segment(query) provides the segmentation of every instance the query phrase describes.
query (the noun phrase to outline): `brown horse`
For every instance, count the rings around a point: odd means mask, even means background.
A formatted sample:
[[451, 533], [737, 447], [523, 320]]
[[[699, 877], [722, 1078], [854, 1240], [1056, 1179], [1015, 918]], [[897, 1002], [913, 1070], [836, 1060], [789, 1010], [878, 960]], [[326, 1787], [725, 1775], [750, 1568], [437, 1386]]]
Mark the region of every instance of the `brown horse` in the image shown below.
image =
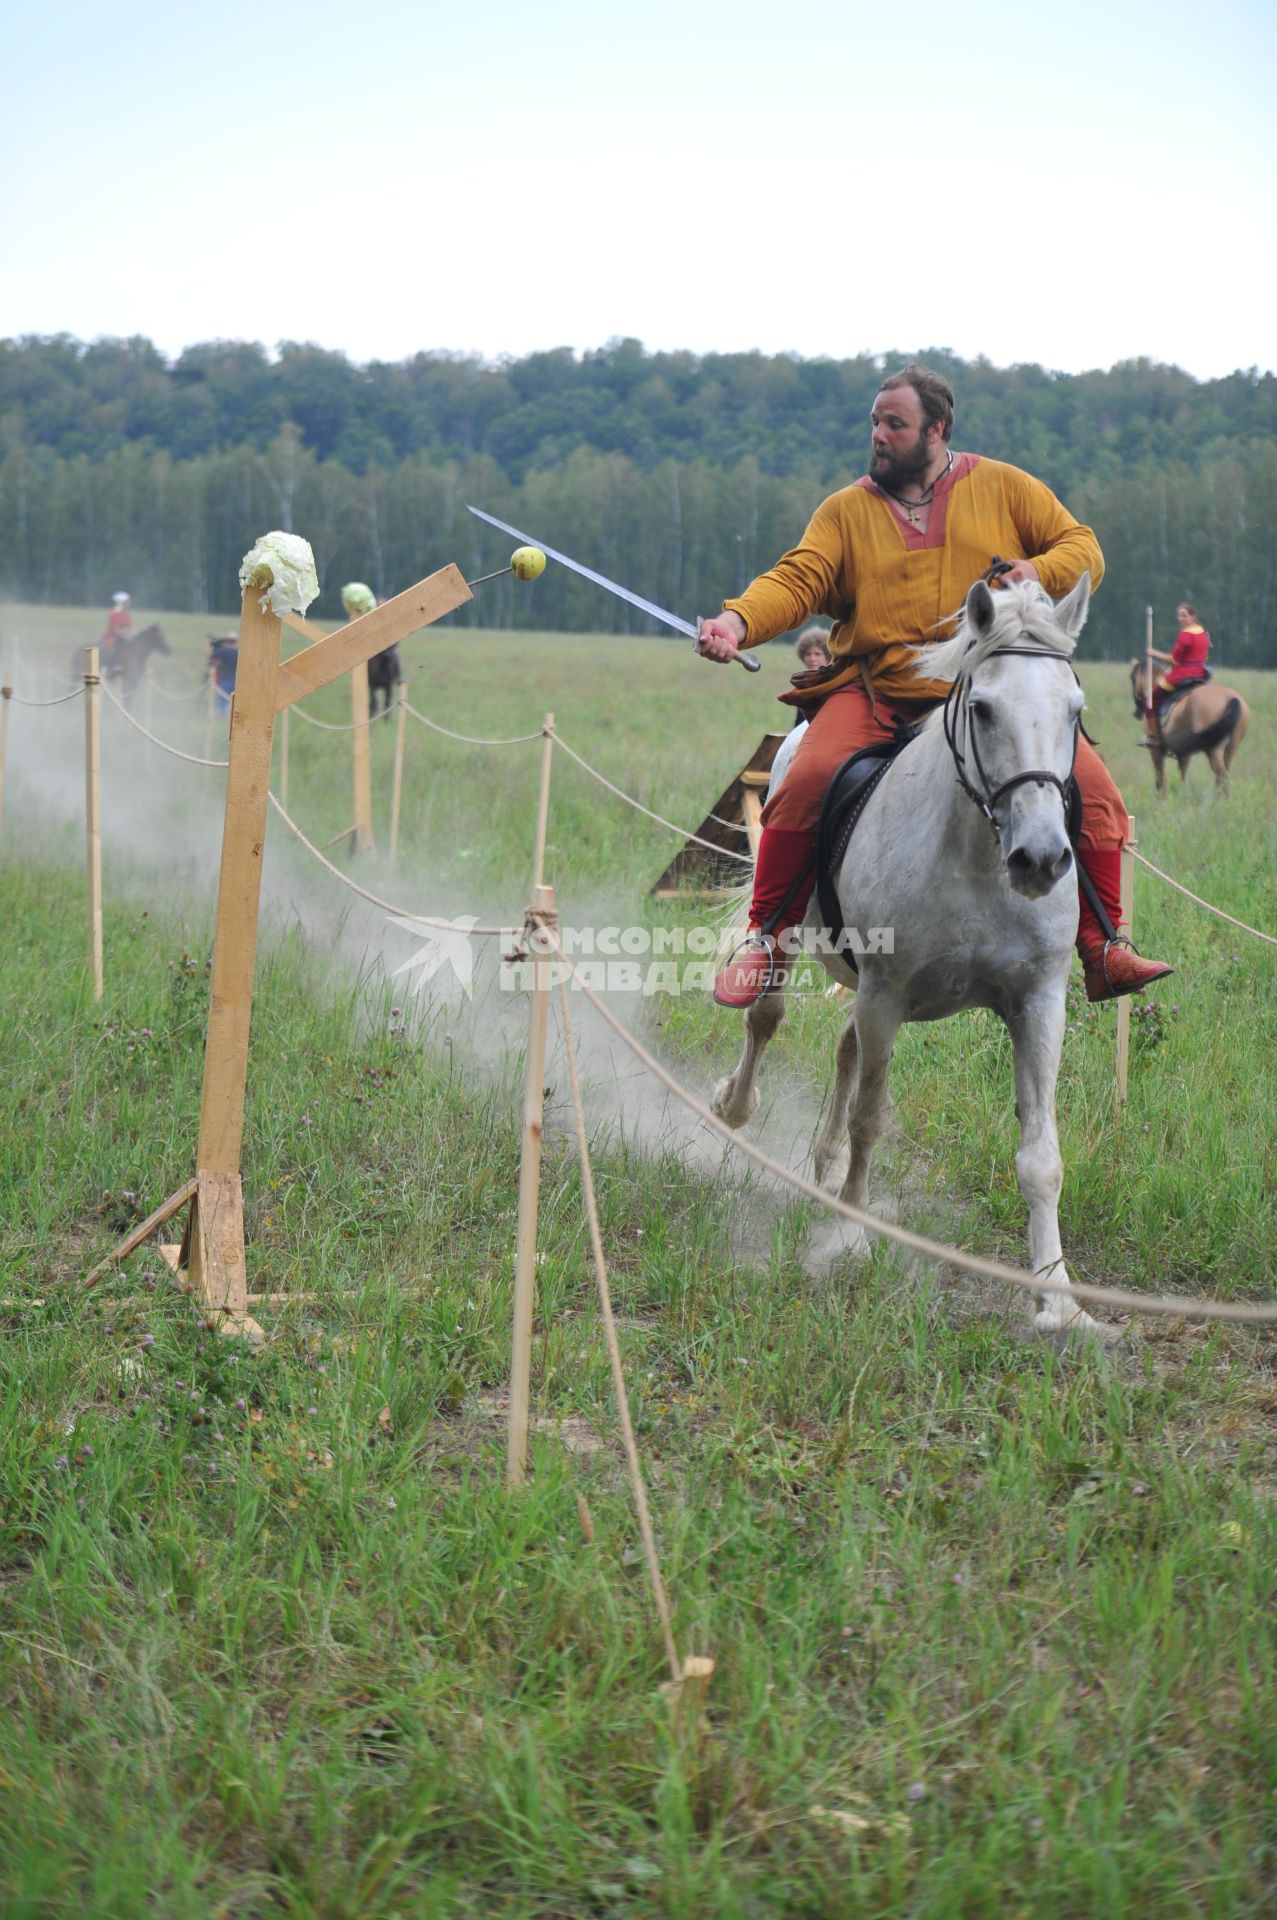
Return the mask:
[[[1230, 791], [1229, 770], [1236, 751], [1249, 726], [1250, 713], [1246, 702], [1235, 690], [1214, 681], [1205, 681], [1177, 700], [1169, 711], [1165, 724], [1155, 734], [1150, 727], [1145, 742], [1151, 752], [1158, 795], [1166, 795], [1164, 765], [1167, 754], [1177, 761], [1182, 781], [1186, 778], [1188, 758], [1196, 752], [1205, 752], [1214, 773], [1217, 793], [1226, 796]], [[1135, 715], [1147, 723], [1147, 663], [1139, 659], [1131, 661], [1130, 676]]]
[[[127, 700], [132, 697], [147, 672], [152, 654], [168, 655], [172, 651], [159, 625], [153, 624], [132, 636], [119, 640], [110, 648], [100, 647], [101, 672], [107, 681], [119, 681], [121, 694]], [[85, 654], [82, 646], [73, 653], [70, 663], [70, 675], [73, 681], [82, 681], [85, 668]]]

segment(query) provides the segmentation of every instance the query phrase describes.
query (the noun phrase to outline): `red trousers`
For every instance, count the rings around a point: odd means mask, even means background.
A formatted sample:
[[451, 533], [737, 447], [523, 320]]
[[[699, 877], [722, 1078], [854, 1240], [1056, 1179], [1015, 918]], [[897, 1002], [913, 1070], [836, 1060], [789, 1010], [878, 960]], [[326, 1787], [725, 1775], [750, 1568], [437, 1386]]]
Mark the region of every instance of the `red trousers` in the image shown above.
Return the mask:
[[[826, 790], [839, 764], [858, 749], [893, 736], [895, 720], [916, 721], [933, 703], [891, 701], [878, 697], [875, 711], [862, 684], [856, 683], [827, 696], [816, 711], [781, 787], [765, 806], [761, 818], [765, 832], [757, 866], [751, 924], [760, 927], [785, 899], [787, 891], [810, 857], [812, 840]], [[1093, 747], [1080, 738], [1074, 770], [1082, 801], [1082, 825], [1077, 848], [1115, 924], [1118, 918], [1118, 855], [1128, 832], [1128, 816], [1118, 788]], [[800, 885], [793, 893], [784, 915], [785, 924], [800, 921], [811, 889]], [[1093, 944], [1096, 931], [1084, 899], [1080, 943]]]
[[[892, 736], [896, 718], [912, 722], [932, 704], [895, 702], [878, 697], [876, 715], [862, 684], [854, 684], [829, 695], [817, 709], [781, 787], [762, 812], [762, 824], [792, 831], [814, 831], [830, 780], [842, 761], [859, 749]], [[1079, 846], [1084, 849], [1117, 850], [1125, 843], [1128, 816], [1118, 788], [1093, 747], [1080, 738], [1074, 771], [1082, 799], [1083, 814]]]

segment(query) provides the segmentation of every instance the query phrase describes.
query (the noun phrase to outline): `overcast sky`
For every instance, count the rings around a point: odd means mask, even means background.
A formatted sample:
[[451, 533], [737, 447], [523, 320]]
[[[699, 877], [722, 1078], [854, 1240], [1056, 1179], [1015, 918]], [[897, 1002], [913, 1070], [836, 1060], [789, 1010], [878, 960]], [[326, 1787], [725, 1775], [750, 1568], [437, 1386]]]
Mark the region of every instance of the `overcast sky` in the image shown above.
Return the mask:
[[8, 82], [0, 132], [0, 334], [149, 335], [167, 354], [212, 337], [314, 341], [365, 361], [445, 348], [496, 356], [633, 335], [649, 347], [839, 355], [945, 345], [963, 356], [1078, 370], [1143, 355], [1206, 377], [1242, 367], [1276, 368], [1277, 8], [1270, 0], [1087, 0], [1030, 14], [1019, 0], [964, 7], [951, 0], [766, 0], [601, 1], [368, 0], [361, 6], [227, 0], [196, 10], [138, 0], [28, 8], [0, 41]]

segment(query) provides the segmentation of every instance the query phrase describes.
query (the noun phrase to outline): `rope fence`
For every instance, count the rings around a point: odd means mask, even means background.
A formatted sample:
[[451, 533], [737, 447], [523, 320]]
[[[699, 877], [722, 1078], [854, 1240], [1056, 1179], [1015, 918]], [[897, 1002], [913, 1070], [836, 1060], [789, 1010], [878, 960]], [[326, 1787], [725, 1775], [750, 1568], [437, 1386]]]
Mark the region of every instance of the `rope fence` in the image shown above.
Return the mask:
[[513, 745], [537, 740], [543, 738], [543, 729], [517, 736], [488, 738], [470, 736], [448, 729], [421, 713], [409, 703], [404, 702], [408, 714], [434, 732], [462, 743], [477, 746], [495, 747]]
[[14, 705], [29, 708], [47, 708], [59, 705], [83, 696], [85, 686], [81, 683], [69, 693], [47, 700], [35, 700], [23, 698], [15, 693], [10, 695]]
[[305, 849], [332, 875], [345, 886], [371, 904], [392, 915], [410, 919], [420, 925], [487, 937], [503, 937], [516, 935], [521, 929], [517, 924], [501, 926], [473, 926], [459, 930], [456, 921], [422, 915], [413, 910], [387, 901], [361, 886], [333, 863], [310, 841], [273, 793], [268, 794], [269, 803], [288, 829]]
[[207, 691], [207, 681], [202, 681], [189, 691], [178, 693], [166, 689], [160, 681], [153, 675], [148, 675], [148, 683], [161, 697], [174, 702], [180, 702], [192, 699]]
[[389, 717], [394, 711], [393, 707], [383, 708], [379, 713], [371, 714], [365, 719], [343, 723], [331, 723], [318, 718], [310, 714], [298, 703], [294, 703], [289, 710], [312, 726], [331, 732], [354, 732], [367, 728], [376, 722]]
[[[596, 1012], [645, 1070], [659, 1080], [673, 1097], [742, 1156], [794, 1192], [836, 1216], [938, 1264], [1035, 1295], [1054, 1294], [1120, 1311], [1211, 1322], [1262, 1326], [1277, 1324], [1277, 1302], [1241, 1303], [1145, 1294], [1088, 1283], [1053, 1280], [997, 1261], [986, 1260], [897, 1226], [826, 1192], [729, 1128], [704, 1102], [682, 1085], [606, 1005], [562, 948], [554, 927], [525, 918], [522, 924], [475, 925], [462, 930], [477, 937], [507, 938], [532, 929], [535, 952], [550, 952]], [[408, 706], [407, 710], [431, 729], [467, 744], [493, 746], [521, 744], [545, 737], [616, 797], [675, 834], [748, 865], [748, 856], [737, 855], [691, 834], [652, 810], [611, 781], [549, 727], [512, 737], [483, 739], [452, 732]], [[429, 928], [458, 931], [457, 921], [418, 913], [377, 895], [341, 871], [306, 835], [273, 792], [268, 794], [269, 804], [302, 847], [342, 885], [379, 910]], [[163, 751], [190, 764], [224, 770], [229, 762], [189, 754], [156, 736], [131, 714], [106, 682], [103, 690], [128, 724]], [[1189, 900], [1246, 933], [1277, 946], [1277, 939], [1214, 907], [1137, 853], [1138, 862]], [[84, 694], [84, 685], [54, 700], [39, 703], [12, 696], [16, 704], [31, 707], [61, 705]], [[306, 718], [330, 731], [353, 731], [356, 723], [344, 728]], [[564, 1002], [564, 1044], [572, 1044]], [[569, 1073], [575, 1077], [574, 1055]]]
[[229, 766], [229, 760], [215, 760], [189, 754], [165, 742], [149, 730], [131, 714], [104, 680], [102, 684], [102, 689], [123, 718], [149, 741], [170, 755], [193, 764], [209, 768], [224, 769]]
[[573, 976], [577, 988], [637, 1060], [680, 1102], [745, 1157], [795, 1191], [841, 1217], [937, 1263], [950, 1265], [973, 1276], [991, 1279], [1017, 1289], [1040, 1294], [1052, 1293], [1121, 1310], [1200, 1320], [1256, 1324], [1277, 1324], [1277, 1302], [1239, 1303], [1149, 1295], [1082, 1282], [1053, 1281], [1020, 1269], [965, 1253], [898, 1226], [827, 1193], [735, 1132], [695, 1095], [681, 1085], [606, 1006], [561, 947], [555, 931], [540, 924], [536, 937]]
[[1156, 866], [1136, 849], [1135, 859], [1156, 876], [1198, 906], [1244, 932], [1271, 945], [1277, 946], [1277, 938], [1262, 931], [1234, 917], [1192, 892]]
[[556, 732], [553, 737], [555, 746], [564, 752], [594, 779], [633, 808], [685, 840], [705, 847], [720, 857], [753, 866], [752, 856], [735, 852], [718, 846], [695, 833], [680, 827], [647, 807], [617, 786], [590, 764]]

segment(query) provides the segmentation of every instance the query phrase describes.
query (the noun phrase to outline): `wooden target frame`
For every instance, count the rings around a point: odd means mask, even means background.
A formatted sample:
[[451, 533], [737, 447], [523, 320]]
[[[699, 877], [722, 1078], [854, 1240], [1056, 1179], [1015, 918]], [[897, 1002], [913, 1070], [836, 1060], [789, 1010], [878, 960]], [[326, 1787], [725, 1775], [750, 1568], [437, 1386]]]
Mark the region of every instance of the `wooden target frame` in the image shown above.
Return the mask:
[[[226, 800], [195, 1174], [85, 1278], [90, 1285], [189, 1203], [182, 1242], [159, 1249], [177, 1282], [225, 1333], [242, 1335], [259, 1344], [265, 1333], [248, 1309], [264, 1296], [249, 1294], [240, 1170], [253, 986], [276, 716], [346, 673], [363, 680], [366, 719], [366, 664], [372, 655], [445, 617], [474, 597], [458, 568], [451, 563], [388, 602], [281, 662], [281, 627], [298, 621], [263, 609], [261, 589], [248, 588], [242, 600], [236, 692], [232, 705]], [[355, 731], [366, 743], [367, 727]]]

